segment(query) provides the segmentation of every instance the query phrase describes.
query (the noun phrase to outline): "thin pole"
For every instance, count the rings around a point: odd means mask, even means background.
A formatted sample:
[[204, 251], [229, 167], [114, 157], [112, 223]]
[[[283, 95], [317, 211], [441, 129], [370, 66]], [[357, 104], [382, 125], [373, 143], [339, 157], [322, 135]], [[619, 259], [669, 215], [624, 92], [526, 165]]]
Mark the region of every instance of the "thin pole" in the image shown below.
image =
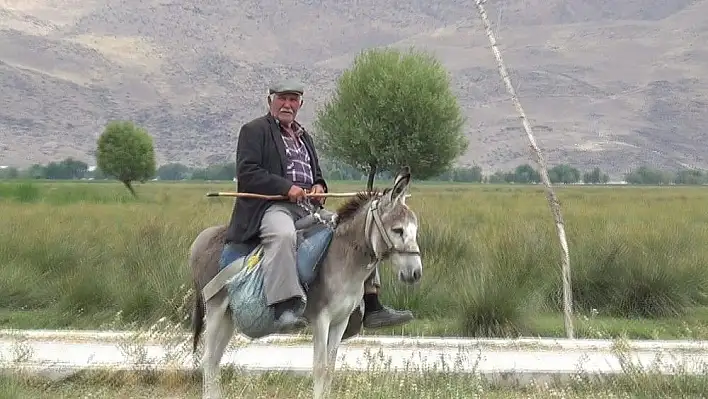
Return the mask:
[[556, 196], [548, 176], [546, 162], [535, 140], [532, 130], [522, 106], [514, 89], [502, 58], [501, 52], [497, 47], [496, 39], [493, 33], [483, 4], [486, 0], [476, 0], [476, 4], [494, 55], [496, 59], [499, 72], [512, 99], [514, 105], [518, 113], [537, 162], [541, 169], [540, 176], [545, 187], [549, 206], [554, 217], [557, 231], [562, 251], [562, 272], [564, 317], [566, 334], [569, 339], [574, 339], [574, 331], [572, 317], [572, 296], [571, 275], [569, 251], [564, 227], [564, 223], [559, 202]]

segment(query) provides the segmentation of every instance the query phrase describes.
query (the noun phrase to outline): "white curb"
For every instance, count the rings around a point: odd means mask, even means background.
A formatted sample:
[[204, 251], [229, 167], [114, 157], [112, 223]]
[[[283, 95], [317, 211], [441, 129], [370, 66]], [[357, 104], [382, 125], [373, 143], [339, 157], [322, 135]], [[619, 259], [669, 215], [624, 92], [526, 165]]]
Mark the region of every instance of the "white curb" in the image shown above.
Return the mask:
[[[348, 346], [415, 347], [446, 347], [474, 349], [481, 348], [486, 350], [499, 349], [516, 349], [524, 350], [533, 348], [541, 350], [612, 350], [616, 343], [612, 340], [602, 339], [576, 339], [528, 337], [513, 339], [489, 338], [428, 337], [380, 336], [356, 336], [345, 341], [342, 345]], [[78, 330], [28, 330], [0, 329], [0, 340], [13, 337], [36, 340], [57, 340], [71, 342], [82, 341], [105, 342], [122, 341], [138, 336], [151, 342], [149, 334], [143, 331]], [[696, 340], [627, 340], [626, 345], [633, 350], [665, 350], [708, 351], [708, 341]], [[295, 343], [311, 343], [311, 335], [280, 335], [276, 334], [256, 340], [252, 340], [235, 333], [231, 342], [250, 345], [258, 344], [289, 345]], [[185, 332], [178, 335], [183, 339], [191, 339], [191, 333]]]
[[[578, 374], [595, 374], [614, 375], [624, 373], [620, 359], [612, 351], [613, 341], [603, 340], [522, 339], [516, 340], [492, 339], [370, 337], [358, 337], [343, 343], [338, 358], [338, 369], [356, 370], [427, 371], [480, 374], [497, 382], [524, 384], [532, 379], [536, 381], [566, 379]], [[171, 351], [168, 344], [153, 340], [130, 342], [143, 353], [139, 359], [126, 346], [136, 334], [131, 332], [2, 330], [0, 334], [0, 350], [1, 368], [8, 370], [22, 369], [48, 378], [62, 378], [79, 371], [95, 369], [123, 370], [168, 369], [178, 371], [191, 371], [195, 369], [195, 361], [191, 353], [191, 337], [188, 333], [180, 336], [181, 346], [177, 353]], [[221, 364], [234, 366], [248, 372], [283, 371], [308, 374], [312, 369], [312, 347], [308, 336], [275, 336], [251, 342], [237, 336], [233, 340], [247, 343], [227, 349]], [[708, 360], [708, 343], [703, 341], [634, 341], [629, 343], [630, 352], [626, 354], [630, 362], [646, 370], [668, 374], [680, 373], [703, 374]], [[176, 358], [168, 364], [164, 362], [171, 354]]]

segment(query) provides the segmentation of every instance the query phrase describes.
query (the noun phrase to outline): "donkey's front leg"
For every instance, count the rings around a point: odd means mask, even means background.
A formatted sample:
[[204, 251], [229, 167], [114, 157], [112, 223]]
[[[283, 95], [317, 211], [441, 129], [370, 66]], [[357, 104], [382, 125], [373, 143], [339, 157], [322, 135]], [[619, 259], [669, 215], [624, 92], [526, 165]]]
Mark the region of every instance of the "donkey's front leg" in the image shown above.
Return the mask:
[[336, 369], [336, 361], [339, 347], [342, 341], [343, 334], [348, 325], [348, 318], [337, 324], [331, 324], [329, 328], [327, 347], [327, 362], [326, 375], [324, 387], [324, 391], [329, 395], [331, 389], [332, 383]]
[[328, 363], [328, 341], [330, 318], [324, 311], [322, 314], [318, 315], [312, 324], [313, 336], [313, 395], [314, 399], [323, 399], [328, 393], [326, 390], [326, 374]]

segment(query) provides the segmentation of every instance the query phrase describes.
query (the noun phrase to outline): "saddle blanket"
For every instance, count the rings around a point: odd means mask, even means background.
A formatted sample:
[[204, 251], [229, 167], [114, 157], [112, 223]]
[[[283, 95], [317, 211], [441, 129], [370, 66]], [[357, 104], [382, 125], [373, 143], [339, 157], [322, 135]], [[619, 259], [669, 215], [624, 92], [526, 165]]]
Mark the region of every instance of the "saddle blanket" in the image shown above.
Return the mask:
[[[266, 300], [262, 267], [263, 249], [262, 243], [253, 247], [246, 247], [229, 245], [225, 246], [220, 263], [221, 270], [227, 267], [239, 269], [233, 278], [226, 282], [233, 321], [239, 332], [254, 340], [276, 332], [274, 311], [266, 305]], [[306, 228], [298, 230], [298, 240], [296, 252], [296, 265], [300, 282], [305, 292], [316, 277], [319, 265], [329, 247], [334, 231], [332, 227], [322, 224], [315, 224]]]

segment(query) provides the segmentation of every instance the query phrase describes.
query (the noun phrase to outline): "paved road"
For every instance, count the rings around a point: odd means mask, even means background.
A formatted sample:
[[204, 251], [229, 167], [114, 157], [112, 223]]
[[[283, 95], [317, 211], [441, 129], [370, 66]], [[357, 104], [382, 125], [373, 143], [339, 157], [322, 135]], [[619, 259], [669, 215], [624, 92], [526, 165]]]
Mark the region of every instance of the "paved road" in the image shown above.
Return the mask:
[[[617, 374], [622, 372], [620, 360], [612, 351], [613, 342], [604, 340], [521, 339], [517, 340], [487, 339], [482, 340], [429, 338], [421, 339], [390, 337], [359, 337], [346, 342], [339, 351], [338, 369], [365, 370], [370, 367], [388, 370], [403, 369], [479, 373], [499, 381], [523, 383], [534, 377], [536, 381], [572, 375], [581, 372]], [[195, 366], [189, 348], [189, 336], [185, 334], [174, 341], [183, 349], [171, 350], [171, 344], [152, 339], [136, 345], [135, 333], [83, 331], [16, 331], [0, 330], [0, 357], [4, 369], [23, 367], [53, 378], [61, 378], [83, 369], [98, 368], [126, 369], [163, 368], [190, 370]], [[251, 342], [235, 337], [222, 362], [255, 372], [273, 370], [308, 373], [312, 370], [312, 347], [307, 337], [289, 336], [276, 336]], [[646, 368], [657, 368], [665, 373], [672, 373], [677, 369], [695, 373], [703, 373], [703, 365], [708, 363], [708, 341], [632, 341], [630, 358], [633, 362]], [[164, 364], [166, 358], [173, 358], [171, 364]]]

